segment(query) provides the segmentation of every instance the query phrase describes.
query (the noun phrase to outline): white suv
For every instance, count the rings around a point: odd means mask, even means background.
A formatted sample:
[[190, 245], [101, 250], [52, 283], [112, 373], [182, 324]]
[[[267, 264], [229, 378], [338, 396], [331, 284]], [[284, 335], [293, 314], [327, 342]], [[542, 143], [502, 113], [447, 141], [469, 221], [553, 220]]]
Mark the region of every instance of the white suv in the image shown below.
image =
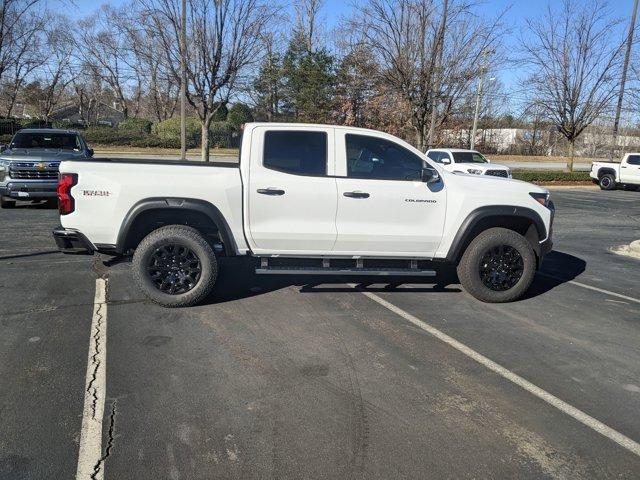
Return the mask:
[[447, 171], [481, 175], [488, 175], [497, 177], [512, 178], [511, 170], [506, 166], [490, 163], [491, 161], [475, 150], [455, 149], [431, 149], [427, 151], [427, 156], [434, 161], [442, 165]]

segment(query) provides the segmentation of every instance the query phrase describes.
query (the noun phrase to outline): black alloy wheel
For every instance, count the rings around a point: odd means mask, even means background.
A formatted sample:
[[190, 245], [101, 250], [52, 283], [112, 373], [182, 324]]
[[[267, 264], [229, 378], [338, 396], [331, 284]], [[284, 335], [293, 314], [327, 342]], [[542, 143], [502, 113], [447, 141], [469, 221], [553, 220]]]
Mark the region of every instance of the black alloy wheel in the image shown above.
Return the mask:
[[488, 288], [494, 291], [505, 291], [510, 289], [517, 284], [522, 277], [524, 270], [524, 262], [520, 253], [514, 247], [507, 245], [499, 245], [492, 247], [482, 255], [479, 266], [479, 272], [482, 283]]
[[148, 261], [147, 272], [150, 279], [157, 289], [162, 292], [171, 295], [179, 295], [190, 291], [196, 286], [202, 273], [202, 267], [198, 256], [188, 247], [180, 244], [170, 243], [158, 247], [150, 256]]

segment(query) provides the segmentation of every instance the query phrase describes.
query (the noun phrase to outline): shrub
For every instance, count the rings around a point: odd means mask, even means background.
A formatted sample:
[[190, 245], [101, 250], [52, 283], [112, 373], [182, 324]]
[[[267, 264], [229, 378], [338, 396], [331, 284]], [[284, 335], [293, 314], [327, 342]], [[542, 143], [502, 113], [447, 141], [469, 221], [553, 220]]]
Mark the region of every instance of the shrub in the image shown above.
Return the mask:
[[223, 121], [221, 122], [215, 122], [211, 124], [210, 129], [210, 138], [211, 146], [215, 148], [227, 148], [231, 147], [232, 139], [232, 135], [235, 129], [228, 121]]
[[558, 182], [590, 182], [589, 172], [567, 172], [559, 171], [537, 170], [514, 170], [512, 178], [529, 182], [541, 183]]
[[151, 134], [152, 122], [146, 119], [140, 118], [128, 118], [119, 123], [118, 129], [126, 132], [142, 134]]
[[134, 139], [131, 143], [131, 147], [150, 148], [169, 148], [178, 149], [181, 147], [179, 139], [163, 139], [155, 135], [146, 135], [140, 138]]
[[4, 145], [8, 145], [10, 143], [13, 136], [12, 134], [2, 134], [4, 135], [0, 135], [0, 144]]
[[252, 122], [254, 119], [250, 108], [246, 104], [240, 103], [235, 103], [231, 108], [228, 113], [227, 117], [227, 121], [234, 129], [239, 130], [241, 125], [245, 123]]
[[[180, 117], [177, 118], [171, 118], [161, 122], [155, 123], [152, 128], [152, 133], [163, 140], [170, 141], [178, 141], [178, 149], [180, 146]], [[201, 133], [201, 123], [197, 118], [189, 117], [186, 123], [186, 142], [188, 148], [193, 148], [200, 145]]]
[[56, 120], [52, 122], [53, 128], [65, 129], [78, 130], [83, 130], [87, 127], [84, 124], [76, 122], [72, 122], [68, 120]]
[[116, 128], [103, 126], [89, 127], [83, 132], [83, 136], [89, 144], [110, 145], [125, 146], [130, 144], [135, 138], [137, 136], [129, 132], [122, 131]]

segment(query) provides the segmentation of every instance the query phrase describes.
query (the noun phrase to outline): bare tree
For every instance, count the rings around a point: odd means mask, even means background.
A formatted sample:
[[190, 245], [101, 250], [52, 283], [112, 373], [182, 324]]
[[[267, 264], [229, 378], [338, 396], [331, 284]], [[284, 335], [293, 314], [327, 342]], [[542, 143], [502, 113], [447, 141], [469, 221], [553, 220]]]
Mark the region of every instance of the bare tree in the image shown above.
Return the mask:
[[573, 0], [563, 0], [557, 10], [549, 6], [541, 20], [528, 20], [529, 35], [523, 45], [527, 63], [531, 72], [527, 80], [527, 87], [532, 93], [532, 102], [542, 109], [547, 118], [569, 142], [569, 159], [567, 165], [569, 172], [573, 170], [576, 140], [587, 127], [611, 108], [617, 89], [618, 72], [622, 56], [624, 41], [614, 38], [615, 22], [611, 20], [604, 1], [592, 0], [587, 3]]
[[296, 17], [296, 31], [300, 33], [304, 38], [307, 51], [313, 51], [318, 34], [318, 14], [323, 5], [324, 0], [294, 0], [293, 5]]
[[98, 13], [81, 22], [80, 34], [78, 40], [77, 50], [83, 63], [109, 87], [126, 119], [131, 113], [136, 114], [139, 107], [142, 77], [137, 70], [133, 67], [134, 59], [131, 55], [131, 46], [138, 39], [129, 35], [131, 31], [123, 26], [129, 21], [131, 11], [125, 7], [117, 9], [104, 4]]
[[0, 4], [0, 82], [4, 81], [4, 75], [10, 64], [15, 63], [15, 57], [19, 49], [18, 45], [25, 45], [27, 39], [32, 37], [41, 27], [41, 23], [28, 21], [34, 17], [36, 8], [43, 0], [3, 0]]
[[[210, 145], [209, 132], [211, 123], [220, 108], [227, 104], [232, 93], [238, 88], [238, 84], [245, 79], [241, 77], [242, 73], [259, 59], [260, 40], [274, 14], [274, 9], [262, 0], [189, 0], [187, 11], [187, 99], [196, 111], [201, 123], [202, 137], [202, 159], [208, 162]], [[155, 28], [157, 41], [162, 48], [165, 65], [178, 84], [180, 76], [180, 62], [179, 35], [181, 14], [178, 2], [171, 0], [140, 0], [147, 18]]]
[[44, 89], [41, 101], [40, 116], [47, 121], [60, 102], [73, 78], [71, 61], [74, 44], [67, 34], [69, 19], [62, 16], [50, 16], [45, 29], [45, 40], [49, 54], [40, 69], [40, 74], [43, 78]]
[[[411, 119], [418, 148], [423, 149], [427, 146], [428, 132], [433, 122], [435, 128], [443, 123], [450, 114], [456, 102], [460, 101], [479, 72], [478, 61], [483, 51], [495, 52], [498, 41], [500, 17], [490, 22], [483, 21], [472, 11], [473, 4], [464, 0], [446, 2], [446, 8], [438, 8], [436, 0], [372, 0], [358, 7], [350, 28], [359, 32], [374, 58], [379, 63], [381, 80], [402, 98], [411, 107]], [[432, 123], [432, 111], [437, 108], [436, 118]]]

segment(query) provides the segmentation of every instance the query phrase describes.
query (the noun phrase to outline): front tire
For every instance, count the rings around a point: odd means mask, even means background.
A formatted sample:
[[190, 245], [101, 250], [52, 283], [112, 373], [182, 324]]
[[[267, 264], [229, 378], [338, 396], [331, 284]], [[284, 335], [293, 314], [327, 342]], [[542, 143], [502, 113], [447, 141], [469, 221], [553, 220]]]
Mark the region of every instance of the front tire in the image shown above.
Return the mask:
[[514, 231], [503, 228], [491, 228], [479, 234], [467, 247], [457, 268], [458, 277], [465, 290], [477, 299], [489, 303], [502, 303], [517, 300], [528, 290], [534, 278], [536, 267], [536, 256], [528, 241], [521, 235]]
[[135, 250], [132, 264], [134, 277], [139, 287], [148, 298], [164, 307], [180, 307], [193, 306], [206, 298], [214, 287], [217, 276], [217, 262], [213, 249], [202, 235], [194, 228], [178, 225], [169, 225], [153, 231], [143, 239]]
[[606, 174], [601, 177], [599, 181], [599, 185], [602, 190], [614, 190], [616, 187], [616, 183], [614, 175], [610, 174]]

